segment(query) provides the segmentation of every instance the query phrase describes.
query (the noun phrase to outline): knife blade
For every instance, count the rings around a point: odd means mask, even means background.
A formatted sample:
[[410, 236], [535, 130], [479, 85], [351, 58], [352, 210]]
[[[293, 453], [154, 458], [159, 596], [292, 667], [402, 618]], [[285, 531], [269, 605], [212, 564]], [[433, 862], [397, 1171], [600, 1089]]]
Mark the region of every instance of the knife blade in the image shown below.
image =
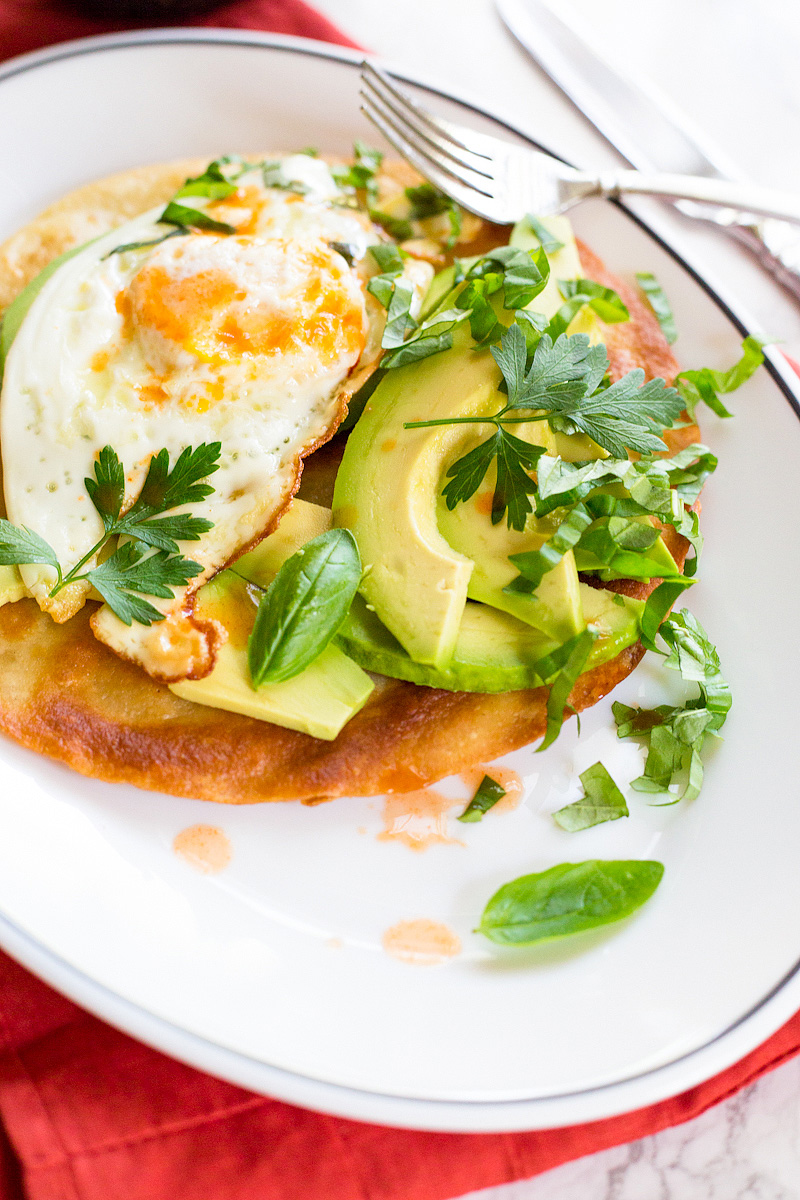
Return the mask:
[[[623, 76], [543, 0], [496, 0], [499, 15], [516, 39], [610, 144], [636, 169], [666, 171], [733, 179], [742, 175], [717, 149], [712, 148], [668, 99], [628, 73]], [[781, 221], [680, 201], [675, 204], [686, 214], [719, 225], [754, 252], [763, 266], [785, 287], [800, 299], [800, 240], [797, 229]]]

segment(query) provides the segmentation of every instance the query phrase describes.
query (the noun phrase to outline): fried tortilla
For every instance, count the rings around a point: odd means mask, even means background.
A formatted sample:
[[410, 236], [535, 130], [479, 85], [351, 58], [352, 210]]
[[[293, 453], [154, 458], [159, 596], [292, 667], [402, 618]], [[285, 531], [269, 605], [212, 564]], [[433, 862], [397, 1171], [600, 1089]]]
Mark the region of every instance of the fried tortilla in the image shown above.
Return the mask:
[[[97, 641], [90, 628], [91, 602], [67, 623], [58, 626], [30, 599], [0, 607], [0, 731], [25, 747], [47, 755], [88, 776], [192, 798], [239, 804], [294, 799], [309, 803], [335, 797], [412, 790], [535, 741], [545, 733], [547, 688], [488, 695], [446, 691], [378, 677], [370, 700], [331, 743], [254, 719], [185, 701]], [[0, 310], [57, 255], [170, 198], [188, 175], [203, 170], [207, 160], [187, 160], [179, 163], [133, 170], [81, 188], [58, 202], [0, 247]], [[604, 328], [613, 379], [638, 366], [670, 383], [679, 369], [650, 308], [636, 290], [610, 274], [590, 249], [579, 246], [585, 276], [616, 290], [629, 308], [630, 321]], [[600, 700], [634, 669], [645, 652], [638, 644], [579, 678], [569, 702], [579, 712]], [[335, 445], [308, 459], [300, 495], [328, 504], [337, 461]], [[458, 253], [478, 254], [505, 240], [500, 230], [484, 224]], [[700, 439], [696, 426], [688, 426], [665, 436], [671, 452]], [[677, 561], [682, 562], [689, 545], [669, 527], [663, 535]], [[623, 581], [610, 587], [642, 599], [656, 586]], [[386, 176], [404, 184], [414, 181], [405, 164], [385, 164]]]

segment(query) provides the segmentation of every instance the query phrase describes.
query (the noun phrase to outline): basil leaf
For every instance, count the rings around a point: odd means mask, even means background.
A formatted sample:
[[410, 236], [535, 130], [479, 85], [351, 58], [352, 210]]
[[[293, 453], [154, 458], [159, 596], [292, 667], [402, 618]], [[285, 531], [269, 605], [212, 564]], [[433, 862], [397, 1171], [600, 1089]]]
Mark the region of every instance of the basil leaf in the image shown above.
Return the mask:
[[480, 821], [485, 813], [491, 809], [496, 803], [506, 795], [505, 789], [496, 780], [485, 774], [476, 793], [463, 812], [457, 819], [462, 822], [469, 823]]
[[320, 655], [343, 623], [361, 579], [361, 565], [357, 545], [351, 533], [344, 529], [332, 529], [307, 543], [284, 563], [262, 598], [248, 645], [248, 662], [254, 690], [266, 683], [278, 683], [297, 676]]
[[414, 295], [413, 290], [410, 286], [395, 282], [387, 312], [386, 323], [382, 337], [381, 344], [383, 348], [392, 349], [404, 344], [406, 332], [417, 328], [417, 322], [411, 315], [410, 310]]
[[563, 297], [567, 300], [579, 299], [586, 304], [606, 323], [618, 323], [628, 321], [630, 316], [628, 309], [616, 291], [588, 279], [558, 280], [558, 287]]
[[664, 868], [660, 862], [642, 860], [616, 861], [589, 860], [581, 863], [563, 863], [542, 872], [521, 877], [501, 887], [489, 901], [481, 917], [479, 931], [495, 943], [506, 945], [525, 945], [581, 932], [623, 919], [641, 907], [654, 893], [663, 876]]
[[593, 519], [586, 507], [578, 503], [571, 511], [552, 536], [538, 550], [520, 553], [509, 556], [509, 561], [520, 571], [520, 575], [504, 588], [504, 592], [514, 592], [531, 593], [540, 585], [546, 573], [558, 566], [565, 554], [578, 543], [582, 535]]
[[54, 550], [46, 541], [33, 531], [25, 527], [18, 527], [5, 519], [0, 519], [0, 565], [16, 565], [47, 564], [60, 572], [58, 560]]
[[529, 231], [538, 239], [543, 250], [549, 255], [555, 253], [564, 248], [564, 244], [555, 237], [541, 220], [533, 214], [529, 213], [524, 219]]
[[644, 647], [656, 653], [660, 653], [655, 642], [655, 637], [663, 621], [682, 592], [693, 584], [693, 580], [684, 578], [663, 581], [648, 597], [640, 621], [640, 639]]
[[694, 420], [697, 406], [703, 400], [719, 417], [726, 418], [733, 416], [719, 398], [719, 393], [727, 394], [737, 389], [748, 380], [764, 360], [762, 347], [768, 343], [749, 335], [742, 343], [741, 359], [725, 372], [709, 368], [683, 371], [675, 378], [675, 385], [683, 399], [690, 418]]
[[332, 241], [328, 243], [330, 248], [343, 257], [349, 266], [352, 267], [357, 256], [358, 248], [354, 243], [347, 243], [336, 241]]
[[369, 208], [368, 213], [371, 220], [382, 228], [394, 239], [399, 242], [407, 241], [413, 237], [414, 231], [410, 222], [402, 218], [397, 218], [385, 212], [374, 208]]
[[667, 296], [653, 274], [645, 272], [635, 274], [640, 287], [645, 294], [668, 343], [673, 344], [677, 339], [678, 333], [673, 314]]
[[[585, 665], [593, 646], [596, 634], [588, 628], [561, 647], [562, 654], [569, 648], [566, 660], [550, 685], [547, 707], [547, 724], [545, 736], [536, 752], [540, 752], [548, 748], [557, 738], [561, 730], [570, 693]], [[558, 652], [536, 663], [536, 668], [541, 678], [545, 678], [543, 671], [548, 669], [547, 665]]]
[[192, 196], [201, 196], [213, 199], [224, 199], [237, 191], [236, 184], [227, 179], [221, 169], [221, 160], [216, 160], [210, 163], [203, 174], [188, 179], [172, 199], [176, 200]]
[[215, 220], [203, 212], [171, 201], [158, 219], [159, 223], [173, 224], [177, 226], [196, 228], [211, 232], [216, 232], [230, 235], [236, 232], [235, 226]]
[[160, 237], [139, 242], [126, 243], [116, 247], [103, 256], [103, 261], [114, 255], [147, 248], [151, 248], [160, 244], [165, 241], [175, 237], [187, 236], [190, 232], [188, 228], [181, 225]]
[[404, 268], [404, 261], [408, 256], [393, 243], [375, 243], [368, 248], [370, 254], [377, 264], [381, 273], [393, 277], [402, 273]]
[[571, 832], [580, 830], [613, 820], [628, 816], [629, 812], [624, 796], [602, 763], [598, 762], [579, 775], [584, 790], [584, 797], [564, 807], [553, 814], [555, 822], [563, 829]]

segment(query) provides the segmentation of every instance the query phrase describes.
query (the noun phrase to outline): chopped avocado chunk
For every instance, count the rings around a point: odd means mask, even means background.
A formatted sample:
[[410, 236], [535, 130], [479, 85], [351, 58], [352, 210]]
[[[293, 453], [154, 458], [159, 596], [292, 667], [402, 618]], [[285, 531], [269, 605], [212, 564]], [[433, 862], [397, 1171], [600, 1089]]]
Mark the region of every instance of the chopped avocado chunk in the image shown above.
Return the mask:
[[330, 644], [313, 664], [295, 678], [253, 689], [247, 665], [247, 643], [263, 589], [272, 579], [284, 561], [309, 540], [331, 527], [331, 510], [296, 499], [283, 516], [277, 530], [235, 563], [233, 569], [224, 571], [199, 590], [195, 612], [202, 618], [216, 620], [225, 627], [229, 640], [220, 648], [213, 671], [205, 678], [171, 685], [171, 691], [187, 700], [248, 715], [325, 740], [333, 740], [347, 722], [365, 704], [374, 686], [368, 675], [339, 648]]
[[11, 565], [0, 565], [0, 606], [17, 601], [29, 595], [28, 590], [22, 579], [18, 567]]
[[[361, 597], [357, 596], [337, 640], [349, 656], [367, 670], [427, 686], [453, 691], [496, 693], [536, 687], [542, 684], [534, 669], [535, 662], [553, 651], [558, 644], [534, 628], [483, 604], [468, 602], [464, 609], [454, 653], [449, 663], [441, 668], [414, 662]], [[586, 615], [599, 635], [586, 665], [587, 671], [614, 657], [638, 639], [638, 615], [644, 607], [642, 603], [581, 585], [585, 592]]]

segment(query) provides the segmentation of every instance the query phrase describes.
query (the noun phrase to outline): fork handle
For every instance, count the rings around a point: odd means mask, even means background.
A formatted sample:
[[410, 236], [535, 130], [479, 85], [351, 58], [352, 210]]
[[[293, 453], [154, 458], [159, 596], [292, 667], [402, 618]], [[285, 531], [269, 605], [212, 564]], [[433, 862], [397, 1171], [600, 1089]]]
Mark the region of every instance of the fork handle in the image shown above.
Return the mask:
[[696, 201], [763, 216], [773, 217], [800, 224], [800, 196], [791, 193], [744, 183], [714, 178], [621, 170], [603, 173], [598, 180], [601, 196], [614, 199], [636, 194]]

